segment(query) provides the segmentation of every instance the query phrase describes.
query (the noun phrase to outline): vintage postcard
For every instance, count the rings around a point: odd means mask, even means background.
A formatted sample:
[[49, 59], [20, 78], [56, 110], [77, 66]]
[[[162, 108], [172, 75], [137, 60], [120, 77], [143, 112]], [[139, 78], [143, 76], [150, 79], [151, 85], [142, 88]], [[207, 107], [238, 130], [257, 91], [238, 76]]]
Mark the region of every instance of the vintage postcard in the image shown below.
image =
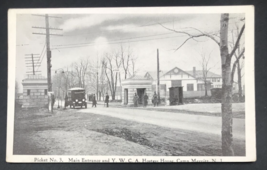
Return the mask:
[[155, 163], [206, 162], [252, 162], [256, 160], [255, 107], [254, 62], [254, 6], [215, 6], [213, 7], [171, 7], [113, 8], [33, 9], [9, 9], [8, 14], [8, 108], [6, 162], [48, 163]]

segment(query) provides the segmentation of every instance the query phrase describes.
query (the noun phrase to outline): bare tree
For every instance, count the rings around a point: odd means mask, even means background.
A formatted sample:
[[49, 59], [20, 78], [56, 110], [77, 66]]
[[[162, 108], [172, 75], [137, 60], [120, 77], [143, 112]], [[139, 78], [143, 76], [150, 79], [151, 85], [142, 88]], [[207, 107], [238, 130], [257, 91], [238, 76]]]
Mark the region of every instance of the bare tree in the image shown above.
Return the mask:
[[205, 95], [207, 98], [208, 94], [208, 86], [211, 84], [208, 81], [208, 74], [210, 70], [212, 67], [209, 66], [210, 59], [211, 55], [211, 53], [207, 56], [202, 50], [201, 56], [201, 60], [202, 72], [203, 76], [202, 80], [204, 81]]
[[[221, 135], [222, 143], [222, 156], [230, 156], [234, 154], [232, 147], [232, 139], [233, 141], [232, 132], [232, 124], [233, 120], [232, 109], [232, 85], [231, 62], [232, 58], [238, 47], [240, 40], [245, 28], [245, 24], [243, 25], [231, 52], [229, 52], [228, 43], [228, 34], [229, 14], [225, 13], [221, 14], [220, 27], [220, 35], [211, 34], [198, 30], [200, 29], [192, 28], [198, 32], [198, 33], [194, 35], [190, 33], [183, 31], [179, 31], [172, 29], [166, 27], [161, 24], [163, 27], [169, 30], [180, 34], [184, 34], [188, 36], [188, 37], [176, 50], [180, 49], [186, 42], [192, 39], [194, 40], [200, 37], [205, 37], [209, 38], [215, 42], [220, 50], [221, 59], [222, 77], [223, 82], [222, 87], [223, 94], [222, 95], [222, 102], [221, 106], [222, 112], [222, 137]], [[237, 58], [238, 61], [240, 59], [241, 55], [240, 54]]]
[[105, 64], [104, 64], [105, 62], [103, 58], [101, 61], [101, 68], [99, 80], [99, 92], [101, 97], [102, 95], [103, 101], [105, 97], [105, 93], [107, 93], [108, 89], [108, 84], [105, 72], [106, 67], [105, 69]]
[[[240, 41], [238, 45], [237, 43], [237, 52], [234, 53], [235, 59], [232, 70], [232, 84], [234, 80], [235, 70], [237, 70], [238, 88], [238, 100], [239, 102], [242, 101], [242, 73], [241, 75], [243, 66], [240, 62], [240, 59], [243, 58], [243, 59], [245, 58], [244, 54], [244, 50], [245, 50], [243, 46], [241, 51], [241, 48]], [[235, 44], [233, 43], [235, 42], [234, 37], [234, 33], [232, 29], [232, 41], [233, 45], [232, 48]], [[236, 36], [240, 35], [239, 34], [239, 28], [236, 24]]]
[[122, 45], [121, 44], [120, 53], [121, 59], [123, 71], [124, 71], [124, 79], [127, 79], [127, 75], [129, 71], [129, 67], [131, 58], [130, 50], [128, 46], [128, 53], [126, 54]]
[[73, 67], [74, 72], [73, 72], [76, 77], [78, 81], [78, 86], [83, 88], [87, 88], [85, 87], [86, 83], [85, 85], [86, 82], [85, 82], [88, 69], [89, 69], [90, 63], [87, 57], [86, 59], [82, 59], [79, 61], [72, 64], [72, 69]]
[[129, 75], [131, 76], [135, 76], [135, 75], [137, 71], [135, 66], [137, 58], [132, 57], [131, 59], [130, 68], [132, 68], [128, 70]]
[[52, 81], [53, 85], [53, 90], [55, 94], [58, 99], [61, 97], [62, 97], [63, 93], [62, 95], [62, 90], [65, 90], [61, 87], [63, 87], [63, 79], [62, 81], [63, 77], [62, 74], [55, 74], [53, 77]]
[[108, 83], [111, 94], [112, 100], [115, 100], [117, 86], [118, 72], [116, 69], [116, 64], [114, 64], [114, 56], [109, 54], [108, 55], [107, 53], [105, 58], [103, 58], [102, 62], [101, 62], [104, 68], [105, 73]]

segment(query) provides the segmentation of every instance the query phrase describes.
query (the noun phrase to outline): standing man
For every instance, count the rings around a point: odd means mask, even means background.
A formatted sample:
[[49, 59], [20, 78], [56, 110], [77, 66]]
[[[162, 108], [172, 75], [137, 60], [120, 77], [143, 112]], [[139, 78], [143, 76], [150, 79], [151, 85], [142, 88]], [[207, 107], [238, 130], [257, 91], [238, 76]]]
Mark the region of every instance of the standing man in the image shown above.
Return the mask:
[[108, 107], [109, 107], [108, 102], [109, 104], [109, 97], [108, 93], [106, 93], [105, 102], [107, 106]]
[[95, 106], [96, 108], [96, 103], [97, 105], [95, 94], [93, 94], [92, 101], [92, 107], [94, 107]]
[[154, 108], [157, 104], [158, 107], [158, 94], [157, 96], [156, 92], [154, 92], [153, 99]]
[[144, 98], [144, 107], [146, 107], [148, 103], [148, 97], [147, 93], [145, 93]]
[[52, 97], [52, 107], [54, 107], [55, 99], [55, 97], [53, 93], [51, 97]]
[[135, 92], [134, 98], [133, 96], [134, 107], [137, 107], [138, 98], [139, 98]]
[[65, 109], [68, 105], [68, 97], [66, 93], [65, 98], [65, 102], [64, 103], [65, 107], [64, 107]]

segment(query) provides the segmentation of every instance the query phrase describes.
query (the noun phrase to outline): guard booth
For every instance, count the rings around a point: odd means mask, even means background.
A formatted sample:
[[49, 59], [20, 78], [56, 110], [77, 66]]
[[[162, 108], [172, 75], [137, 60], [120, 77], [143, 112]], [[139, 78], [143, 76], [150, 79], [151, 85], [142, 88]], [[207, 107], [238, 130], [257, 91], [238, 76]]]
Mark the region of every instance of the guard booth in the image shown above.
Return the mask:
[[169, 89], [169, 95], [170, 105], [178, 105], [183, 104], [183, 87], [172, 87], [170, 88]]
[[122, 80], [122, 103], [121, 103], [122, 105], [133, 106], [134, 104], [133, 100], [135, 93], [138, 97], [138, 104], [139, 106], [143, 106], [144, 100], [144, 96], [145, 92], [147, 94], [149, 98], [148, 100], [148, 104], [152, 104], [151, 99], [153, 98], [152, 87], [152, 81], [143, 76], [136, 75], [124, 80]]

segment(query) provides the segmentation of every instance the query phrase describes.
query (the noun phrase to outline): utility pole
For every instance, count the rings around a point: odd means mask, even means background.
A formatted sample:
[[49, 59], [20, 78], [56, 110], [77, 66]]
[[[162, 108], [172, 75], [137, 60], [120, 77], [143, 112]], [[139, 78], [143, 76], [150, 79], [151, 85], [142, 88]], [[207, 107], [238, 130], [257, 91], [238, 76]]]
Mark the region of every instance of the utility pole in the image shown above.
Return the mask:
[[51, 57], [50, 40], [50, 35], [59, 36], [63, 36], [60, 34], [50, 34], [50, 30], [61, 30], [63, 29], [55, 28], [50, 28], [49, 25], [49, 18], [62, 18], [60, 17], [54, 16], [50, 16], [47, 14], [43, 15], [39, 15], [35, 14], [34, 16], [45, 17], [45, 27], [33, 27], [31, 28], [41, 29], [45, 29], [46, 32], [44, 33], [34, 33], [32, 34], [46, 35], [46, 43], [47, 65], [47, 75], [48, 87], [48, 91], [52, 91], [51, 73], [51, 68], [52, 66], [51, 61]]
[[158, 99], [158, 103], [160, 103], [160, 84], [159, 71], [160, 73], [159, 66], [159, 51], [157, 48], [157, 85]]
[[26, 73], [32, 73], [32, 75], [34, 75], [37, 73], [35, 72], [40, 72], [40, 71], [36, 71], [35, 68], [36, 66], [40, 66], [40, 65], [39, 61], [35, 61], [35, 59], [39, 60], [39, 57], [34, 57], [34, 55], [40, 55], [38, 54], [27, 54], [24, 56], [31, 56], [29, 57], [25, 57], [26, 61], [25, 59], [26, 63], [26, 67], [30, 67], [32, 68], [32, 72], [31, 71]]
[[98, 99], [96, 100], [99, 100], [98, 95], [99, 97], [98, 92], [98, 69], [97, 71], [97, 85], [96, 89], [97, 93], [95, 94], [97, 94], [96, 98]]

